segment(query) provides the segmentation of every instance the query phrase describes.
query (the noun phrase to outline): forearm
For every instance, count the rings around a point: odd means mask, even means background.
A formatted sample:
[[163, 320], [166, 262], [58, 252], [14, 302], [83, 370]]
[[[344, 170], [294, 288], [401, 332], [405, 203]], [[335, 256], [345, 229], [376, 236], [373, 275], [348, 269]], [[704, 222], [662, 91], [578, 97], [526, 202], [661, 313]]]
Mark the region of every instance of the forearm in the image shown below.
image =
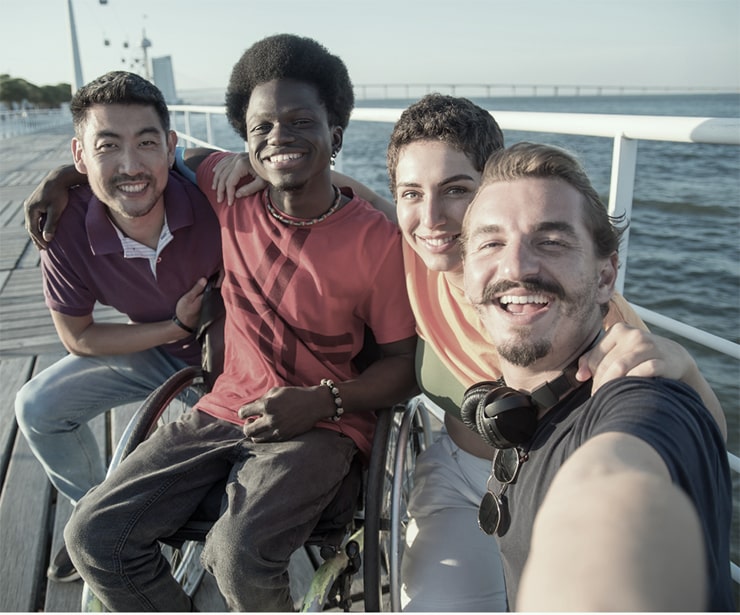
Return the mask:
[[186, 338], [189, 334], [170, 320], [141, 324], [93, 323], [77, 335], [60, 335], [65, 346], [70, 353], [81, 356], [117, 355], [135, 353], [169, 343], [179, 341]]
[[540, 509], [534, 528], [530, 553], [521, 583], [515, 609], [522, 611], [704, 611], [706, 586], [701, 530], [695, 511], [683, 492], [664, 481], [644, 475], [636, 478], [632, 476], [614, 477], [607, 481], [597, 479], [554, 497]]
[[63, 165], [56, 168], [49, 172], [43, 179], [41, 185], [53, 183], [56, 188], [65, 190], [77, 185], [88, 184], [89, 182], [87, 175], [79, 172], [73, 164], [68, 165]]
[[[515, 606], [516, 610], [553, 611], [703, 611], [706, 607], [706, 573], [702, 532], [695, 508], [684, 493], [671, 483], [665, 465], [654, 450], [636, 438], [605, 434], [600, 437], [607, 447], [583, 445], [592, 449], [583, 456], [577, 451], [558, 473], [539, 510], [534, 524], [529, 555], [522, 577]], [[619, 443], [610, 449], [610, 441]]]
[[359, 196], [363, 199], [369, 202], [377, 209], [383, 213], [392, 222], [397, 223], [397, 219], [396, 210], [394, 204], [388, 201], [360, 182], [348, 176], [332, 170], [332, 180], [336, 185], [349, 187]]
[[176, 152], [175, 165], [177, 170], [182, 170], [181, 166], [183, 163], [189, 172], [195, 172], [200, 164], [210, 155], [220, 150], [209, 148], [199, 147], [197, 148], [177, 148]]
[[397, 403], [404, 401], [418, 392], [414, 368], [414, 352], [408, 354], [391, 356], [379, 359], [371, 365], [355, 379], [336, 383], [339, 390], [345, 412], [366, 412], [392, 406]]
[[63, 165], [49, 172], [29, 196], [24, 200], [24, 208], [25, 226], [34, 243], [41, 249], [46, 249], [53, 238], [58, 220], [67, 205], [68, 189], [74, 186], [88, 183], [88, 177], [81, 173], [72, 165]]

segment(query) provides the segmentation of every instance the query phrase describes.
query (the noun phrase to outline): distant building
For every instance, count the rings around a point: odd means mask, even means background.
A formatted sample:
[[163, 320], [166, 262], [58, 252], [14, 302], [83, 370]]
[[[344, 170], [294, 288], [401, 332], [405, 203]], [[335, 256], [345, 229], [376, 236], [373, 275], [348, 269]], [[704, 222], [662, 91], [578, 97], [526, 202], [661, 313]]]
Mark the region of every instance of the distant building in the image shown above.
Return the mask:
[[165, 56], [157, 58], [152, 58], [152, 64], [153, 82], [161, 91], [165, 99], [168, 104], [176, 104], [180, 102], [176, 91], [172, 66], [171, 56]]

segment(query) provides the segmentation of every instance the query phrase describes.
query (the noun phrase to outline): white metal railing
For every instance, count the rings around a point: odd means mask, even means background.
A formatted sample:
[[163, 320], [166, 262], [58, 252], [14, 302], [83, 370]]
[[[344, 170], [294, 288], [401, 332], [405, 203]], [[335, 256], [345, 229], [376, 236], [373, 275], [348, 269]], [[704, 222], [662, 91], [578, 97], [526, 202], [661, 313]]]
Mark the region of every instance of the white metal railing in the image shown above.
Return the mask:
[[[214, 115], [218, 115], [225, 116], [226, 111], [224, 106], [169, 105], [172, 125], [171, 128], [177, 132], [179, 139], [183, 140], [187, 145], [202, 147], [208, 147], [222, 150], [226, 149], [216, 144], [213, 131], [212, 119]], [[200, 114], [204, 115], [205, 121], [206, 139], [202, 140], [193, 136], [193, 132], [191, 126], [191, 116]], [[182, 131], [178, 128], [182, 124]]]
[[[610, 214], [631, 219], [637, 159], [638, 140], [740, 145], [740, 118], [712, 118], [523, 112], [495, 111], [495, 118], [504, 132], [513, 130], [527, 132], [564, 134], [613, 138], [613, 147], [609, 207]], [[225, 149], [214, 143], [212, 115], [226, 115], [224, 106], [171, 105], [173, 126], [182, 140], [191, 145]], [[735, 359], [740, 359], [740, 345], [663, 315], [633, 304], [633, 308], [644, 321]], [[365, 108], [354, 109], [350, 119], [360, 121], [395, 123], [404, 109], [396, 108]], [[202, 140], [192, 135], [190, 123], [192, 114], [205, 114], [206, 139]], [[619, 253], [625, 258], [617, 282], [617, 289], [621, 294], [624, 288], [629, 232], [627, 227]], [[733, 472], [740, 474], [740, 457], [728, 451], [729, 466]], [[740, 585], [740, 566], [730, 561], [732, 579]]]
[[66, 107], [59, 109], [39, 109], [17, 110], [0, 110], [0, 138], [4, 138], [41, 131], [56, 126], [72, 124], [70, 110]]

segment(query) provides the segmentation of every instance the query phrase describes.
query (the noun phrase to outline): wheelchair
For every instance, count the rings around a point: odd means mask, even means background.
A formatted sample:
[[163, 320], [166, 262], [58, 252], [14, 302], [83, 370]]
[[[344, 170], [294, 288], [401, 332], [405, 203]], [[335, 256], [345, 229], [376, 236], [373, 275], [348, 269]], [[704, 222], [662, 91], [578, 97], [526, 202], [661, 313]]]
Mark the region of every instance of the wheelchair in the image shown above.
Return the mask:
[[[366, 611], [400, 611], [400, 569], [407, 522], [406, 508], [413, 481], [416, 457], [431, 443], [432, 433], [429, 416], [418, 396], [405, 403], [377, 411], [378, 418], [370, 459], [366, 469], [356, 462], [334, 501], [303, 548], [306, 557], [313, 569], [313, 574], [301, 601], [294, 600], [301, 611], [318, 611], [337, 608], [348, 612], [354, 601], [363, 600]], [[222, 346], [222, 324], [204, 308], [198, 335], [204, 348], [204, 367], [185, 367], [174, 374], [148, 397], [132, 418], [120, 439], [109, 466], [109, 473], [160, 425], [173, 420], [190, 411], [200, 397], [207, 392], [222, 366], [220, 353], [212, 348]], [[213, 498], [206, 498], [205, 507], [174, 535], [160, 540], [163, 553], [169, 562], [173, 576], [192, 599], [206, 573], [199, 560], [205, 537], [218, 513], [223, 489], [216, 485]], [[85, 583], [82, 596], [82, 612], [99, 612], [107, 610]], [[353, 502], [348, 509], [346, 505], [348, 498]]]

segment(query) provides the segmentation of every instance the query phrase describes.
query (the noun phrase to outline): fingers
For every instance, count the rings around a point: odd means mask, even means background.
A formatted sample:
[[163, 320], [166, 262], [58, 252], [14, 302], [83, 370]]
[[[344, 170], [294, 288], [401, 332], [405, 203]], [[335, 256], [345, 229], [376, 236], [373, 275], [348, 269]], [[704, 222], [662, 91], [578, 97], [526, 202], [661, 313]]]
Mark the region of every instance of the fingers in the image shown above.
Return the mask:
[[[214, 169], [214, 175], [212, 185], [212, 189], [216, 190], [217, 202], [222, 203], [225, 192], [228, 193], [228, 183], [233, 171], [234, 166], [238, 157], [236, 154], [228, 153], [215, 164]], [[232, 205], [231, 201], [227, 204]]]
[[204, 290], [208, 280], [204, 277], [200, 277], [194, 285], [184, 296], [190, 298], [191, 300], [201, 296]]
[[45, 218], [42, 232], [44, 241], [48, 244], [52, 241], [55, 234], [56, 229], [58, 220], [58, 214], [51, 212]]
[[175, 316], [183, 323], [194, 330], [199, 322], [203, 293], [208, 280], [204, 276], [196, 281], [195, 285], [178, 300], [175, 307]]
[[249, 196], [267, 187], [267, 183], [262, 178], [255, 176], [249, 176], [249, 181], [236, 190], [233, 198], [241, 198]]
[[248, 196], [260, 190], [266, 185], [263, 180], [254, 177], [247, 153], [226, 155], [214, 167], [214, 176], [211, 188], [216, 191], [217, 202], [221, 203], [226, 196], [227, 206], [232, 206], [237, 198]]
[[35, 245], [41, 249], [46, 249], [49, 241], [53, 238], [53, 232], [56, 222], [54, 219], [48, 239], [44, 235], [44, 230], [46, 226], [44, 219], [45, 208], [42, 208], [38, 203], [34, 204], [29, 204], [30, 200], [25, 200], [24, 206], [25, 227]]
[[239, 417], [245, 420], [242, 430], [246, 437], [256, 442], [269, 441], [279, 436], [279, 429], [273, 425], [272, 421], [267, 415], [259, 413], [257, 407], [259, 400], [241, 407], [238, 412]]
[[611, 328], [596, 347], [582, 357], [579, 362], [579, 368], [576, 378], [581, 381], [589, 377], [593, 377], [593, 390], [614, 379], [627, 376], [648, 377], [660, 376], [680, 379], [686, 367], [686, 350], [676, 343], [646, 331], [619, 323]]

